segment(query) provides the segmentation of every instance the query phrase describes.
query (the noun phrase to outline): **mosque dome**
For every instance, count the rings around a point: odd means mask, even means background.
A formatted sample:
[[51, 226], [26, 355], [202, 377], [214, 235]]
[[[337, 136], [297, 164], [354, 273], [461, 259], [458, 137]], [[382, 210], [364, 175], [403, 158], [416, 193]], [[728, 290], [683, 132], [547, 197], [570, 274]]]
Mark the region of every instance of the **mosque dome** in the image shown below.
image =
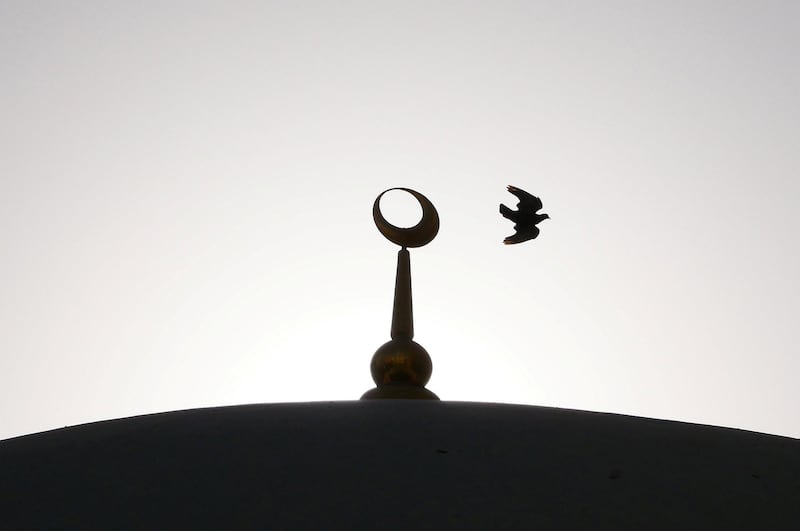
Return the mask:
[[375, 386], [358, 401], [247, 405], [171, 412], [87, 424], [0, 441], [0, 528], [12, 530], [72, 529], [89, 530], [160, 529], [393, 530], [407, 529], [466, 530], [511, 529], [570, 530], [746, 530], [795, 531], [800, 527], [800, 440], [732, 429], [611, 414], [517, 405], [442, 401], [425, 387], [430, 377], [430, 356], [413, 338], [409, 252], [406, 248], [430, 242], [438, 228], [438, 220], [426, 207], [422, 233], [379, 224], [382, 233], [399, 245], [391, 340], [377, 350], [370, 366]]
[[250, 405], [172, 412], [95, 423], [16, 438], [0, 442], [0, 509], [4, 529], [461, 529], [596, 529], [727, 529], [796, 530], [800, 515], [800, 440], [738, 430], [617, 415], [528, 406], [422, 400], [386, 400]]

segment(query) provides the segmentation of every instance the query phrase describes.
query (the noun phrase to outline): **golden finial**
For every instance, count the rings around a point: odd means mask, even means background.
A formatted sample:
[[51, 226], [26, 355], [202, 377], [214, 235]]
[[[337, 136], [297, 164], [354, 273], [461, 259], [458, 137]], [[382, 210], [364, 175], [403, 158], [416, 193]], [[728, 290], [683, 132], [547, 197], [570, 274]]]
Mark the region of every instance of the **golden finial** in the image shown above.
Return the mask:
[[[405, 188], [391, 188], [381, 193], [376, 199], [373, 206], [373, 218], [380, 232], [388, 239], [401, 247], [398, 256], [391, 333], [391, 340], [378, 348], [371, 360], [370, 370], [377, 387], [365, 393], [360, 399], [429, 399], [438, 400], [437, 396], [425, 387], [432, 373], [432, 362], [426, 350], [414, 340], [411, 281], [410, 268], [410, 255], [406, 247], [421, 247], [434, 239], [439, 229], [439, 216], [433, 204], [423, 195], [413, 190]], [[422, 207], [423, 217], [414, 227], [402, 228], [389, 224], [380, 211], [380, 200], [385, 193], [392, 190], [403, 190], [414, 196]]]

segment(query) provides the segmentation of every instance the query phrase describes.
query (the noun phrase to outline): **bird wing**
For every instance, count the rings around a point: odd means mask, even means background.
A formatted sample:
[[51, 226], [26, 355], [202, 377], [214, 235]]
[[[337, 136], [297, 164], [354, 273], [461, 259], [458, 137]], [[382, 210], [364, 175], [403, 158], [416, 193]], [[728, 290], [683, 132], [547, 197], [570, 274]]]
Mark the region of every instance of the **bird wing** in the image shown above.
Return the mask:
[[515, 195], [519, 200], [517, 207], [520, 210], [529, 210], [536, 212], [544, 207], [543, 206], [541, 199], [521, 189], [511, 185], [510, 184], [507, 188], [509, 192]]
[[512, 244], [521, 243], [528, 240], [535, 239], [539, 234], [539, 229], [534, 225], [524, 225], [526, 226], [515, 225], [515, 230], [517, 231], [514, 235], [506, 237], [503, 242], [505, 244]]

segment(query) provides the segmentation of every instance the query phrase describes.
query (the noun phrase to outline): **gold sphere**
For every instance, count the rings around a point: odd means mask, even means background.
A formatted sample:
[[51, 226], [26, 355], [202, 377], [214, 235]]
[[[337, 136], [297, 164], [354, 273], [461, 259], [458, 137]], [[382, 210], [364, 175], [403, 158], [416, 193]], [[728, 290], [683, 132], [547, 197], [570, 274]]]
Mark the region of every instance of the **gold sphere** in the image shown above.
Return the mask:
[[429, 380], [432, 373], [432, 364], [431, 359], [427, 352], [422, 346], [410, 339], [399, 338], [391, 340], [378, 348], [371, 360], [370, 369], [374, 381], [378, 387], [391, 384], [403, 384], [421, 387], [425, 386]]

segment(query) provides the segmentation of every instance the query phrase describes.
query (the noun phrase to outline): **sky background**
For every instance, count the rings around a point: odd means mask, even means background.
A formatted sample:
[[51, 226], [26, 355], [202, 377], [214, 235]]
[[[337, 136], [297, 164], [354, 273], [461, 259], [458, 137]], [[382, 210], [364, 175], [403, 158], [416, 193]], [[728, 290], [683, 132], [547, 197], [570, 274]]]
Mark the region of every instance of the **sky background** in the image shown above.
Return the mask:
[[[250, 403], [357, 399], [372, 386], [368, 364], [375, 349], [388, 340], [397, 247], [381, 237], [371, 218], [372, 202], [382, 190], [400, 185], [418, 190], [436, 204], [442, 228], [431, 245], [411, 251], [416, 338], [431, 354], [435, 368], [428, 387], [445, 400], [503, 402], [601, 411], [718, 425], [800, 437], [800, 356], [798, 352], [800, 149], [800, 2], [506, 2], [214, 2], [2, 1], [0, 11], [0, 438], [99, 420], [178, 409]], [[513, 226], [498, 214], [498, 203], [515, 204], [508, 183], [540, 196], [550, 217], [537, 240], [516, 246], [501, 245]], [[384, 199], [386, 218], [398, 225], [415, 224], [419, 210], [412, 198], [396, 191]]]

